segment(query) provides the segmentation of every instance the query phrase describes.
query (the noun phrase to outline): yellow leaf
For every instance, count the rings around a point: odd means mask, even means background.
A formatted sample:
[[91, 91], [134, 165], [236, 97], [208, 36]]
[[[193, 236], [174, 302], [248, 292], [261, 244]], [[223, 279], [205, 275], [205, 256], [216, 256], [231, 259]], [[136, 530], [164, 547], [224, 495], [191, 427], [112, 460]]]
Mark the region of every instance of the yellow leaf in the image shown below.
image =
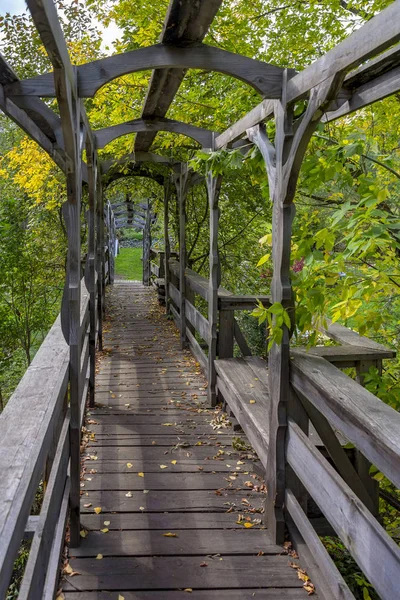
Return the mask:
[[100, 514], [102, 512], [102, 508], [100, 507], [96, 507], [95, 506], [94, 511], [96, 514]]
[[132, 466], [132, 463], [128, 462], [127, 465], [128, 468], [132, 468], [133, 464]]
[[56, 600], [65, 600], [65, 597], [62, 591], [56, 598]]
[[96, 560], [99, 560], [103, 559], [103, 555], [101, 554], [99, 554], [96, 556]]
[[83, 530], [80, 531], [80, 536], [83, 538], [87, 537], [87, 531], [83, 529]]
[[125, 497], [131, 498], [133, 495], [131, 491], [130, 491], [124, 495], [127, 496]]
[[104, 521], [104, 524], [107, 528], [109, 526], [111, 522], [109, 521]]
[[255, 525], [249, 522], [245, 522], [244, 525], [245, 528], [251, 528]]
[[119, 595], [118, 598], [118, 600], [125, 600], [125, 597], [121, 595]]
[[144, 477], [144, 473], [142, 472], [138, 472], [138, 476], [143, 478]]
[[254, 404], [257, 402], [253, 399], [249, 401], [250, 404]]
[[160, 465], [161, 470], [162, 469], [165, 469], [169, 467], [166, 465]]
[[173, 460], [172, 459], [171, 464], [176, 465], [177, 464], [177, 460]]
[[191, 588], [187, 588], [183, 590], [185, 591], [184, 592], [192, 593], [193, 591], [193, 589]]
[[161, 425], [166, 426], [174, 426], [174, 423], [164, 423]]
[[166, 537], [177, 537], [177, 534], [176, 533], [166, 532], [168, 533], [164, 533], [163, 536]]
[[102, 533], [106, 533], [110, 531], [109, 530], [108, 528], [105, 528], [101, 529], [101, 531]]
[[69, 563], [65, 566], [64, 570], [64, 574], [65, 572], [66, 574], [71, 575], [73, 571], [73, 570], [70, 564]]

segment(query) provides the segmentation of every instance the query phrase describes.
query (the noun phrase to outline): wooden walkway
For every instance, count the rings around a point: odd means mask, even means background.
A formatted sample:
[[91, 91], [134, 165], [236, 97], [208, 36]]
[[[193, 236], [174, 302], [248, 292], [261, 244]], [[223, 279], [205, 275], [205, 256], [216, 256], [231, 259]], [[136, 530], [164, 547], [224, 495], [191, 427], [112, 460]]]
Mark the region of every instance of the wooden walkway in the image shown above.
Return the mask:
[[300, 600], [308, 597], [297, 572], [289, 563], [297, 560], [269, 541], [268, 535], [261, 525], [264, 490], [261, 482], [253, 472], [255, 458], [251, 451], [239, 447], [246, 441], [234, 431], [224, 414], [203, 407], [206, 399], [205, 380], [191, 354], [180, 350], [178, 332], [157, 304], [154, 291], [136, 282], [117, 281], [109, 291], [104, 353], [99, 360], [97, 379], [97, 406], [88, 416], [81, 504], [84, 535], [80, 548], [70, 550], [70, 565], [78, 574], [68, 578], [62, 583], [66, 600], [172, 600], [187, 593], [197, 600], [228, 600], [263, 599]]

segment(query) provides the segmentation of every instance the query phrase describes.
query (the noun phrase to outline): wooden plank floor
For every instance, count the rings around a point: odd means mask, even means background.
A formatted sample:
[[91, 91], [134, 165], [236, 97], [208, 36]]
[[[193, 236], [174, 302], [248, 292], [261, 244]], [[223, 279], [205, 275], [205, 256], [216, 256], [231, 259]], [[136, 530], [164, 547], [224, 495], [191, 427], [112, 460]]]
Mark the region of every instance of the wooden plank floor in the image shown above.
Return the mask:
[[261, 524], [264, 493], [262, 483], [252, 471], [255, 457], [250, 449], [239, 449], [245, 440], [233, 431], [225, 414], [206, 409], [206, 382], [190, 353], [180, 351], [177, 331], [158, 305], [153, 291], [136, 282], [117, 281], [108, 293], [105, 349], [99, 359], [97, 379], [97, 407], [88, 414], [86, 425], [85, 472], [82, 484], [82, 524], [86, 534], [79, 549], [71, 549], [69, 561], [73, 570], [80, 573], [63, 581], [63, 592], [67, 600], [171, 600], [191, 593], [193, 599], [210, 600], [268, 599], [301, 600], [308, 596], [289, 561], [293, 560], [282, 548], [272, 544]]

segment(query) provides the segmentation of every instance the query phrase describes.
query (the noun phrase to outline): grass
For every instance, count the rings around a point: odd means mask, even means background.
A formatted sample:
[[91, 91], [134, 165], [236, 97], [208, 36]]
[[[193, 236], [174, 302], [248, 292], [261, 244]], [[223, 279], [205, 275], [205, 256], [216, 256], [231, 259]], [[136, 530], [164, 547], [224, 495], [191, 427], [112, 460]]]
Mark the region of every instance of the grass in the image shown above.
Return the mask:
[[142, 252], [142, 248], [121, 248], [120, 253], [115, 260], [115, 274], [131, 280], [142, 280], [142, 263], [141, 258]]

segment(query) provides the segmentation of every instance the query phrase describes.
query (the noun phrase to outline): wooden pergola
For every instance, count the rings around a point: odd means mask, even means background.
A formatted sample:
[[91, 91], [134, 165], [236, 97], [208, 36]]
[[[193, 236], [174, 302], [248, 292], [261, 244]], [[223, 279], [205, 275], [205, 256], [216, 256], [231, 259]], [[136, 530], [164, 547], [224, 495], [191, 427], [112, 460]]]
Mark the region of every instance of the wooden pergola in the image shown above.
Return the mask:
[[[292, 328], [283, 325], [283, 343], [273, 346], [268, 361], [269, 407], [264, 415], [269, 438], [259, 445], [268, 493], [266, 510], [268, 530], [275, 543], [283, 544], [288, 519], [293, 520], [322, 574], [320, 585], [329, 598], [352, 598], [308, 521], [302, 501], [304, 487], [319, 495], [316, 502], [326, 502], [332, 527], [348, 544], [357, 561], [384, 600], [393, 600], [399, 592], [400, 552], [375, 518], [359, 471], [352, 489], [350, 468], [337, 447], [333, 429], [340, 429], [365, 457], [365, 465], [374, 464], [400, 488], [400, 450], [399, 415], [327, 362], [334, 372], [324, 367], [326, 357], [291, 354], [290, 339], [296, 316], [290, 277], [291, 234], [296, 186], [305, 151], [318, 124], [341, 118], [400, 91], [400, 0], [394, 3], [301, 73], [235, 54], [202, 43], [222, 0], [171, 0], [159, 44], [75, 66], [71, 63], [53, 0], [27, 0], [29, 10], [53, 66], [53, 72], [21, 81], [4, 59], [0, 58], [0, 109], [44, 149], [65, 174], [68, 198], [62, 210], [68, 234], [67, 273], [59, 323], [53, 333], [60, 348], [64, 347], [56, 334], [60, 327], [69, 349], [58, 372], [48, 379], [42, 405], [46, 418], [27, 424], [26, 449], [20, 450], [20, 434], [10, 410], [18, 401], [10, 402], [0, 444], [0, 598], [4, 597], [20, 542], [26, 532], [30, 508], [43, 462], [49, 454], [57, 470], [49, 486], [51, 503], [60, 509], [41, 523], [43, 540], [34, 547], [36, 554], [21, 598], [50, 598], [47, 589], [55, 589], [58, 562], [49, 540], [58, 539], [60, 556], [66, 519], [69, 515], [71, 547], [80, 544], [80, 450], [83, 410], [89, 390], [90, 406], [94, 406], [96, 346], [102, 347], [105, 282], [113, 280], [112, 265], [105, 267], [105, 226], [111, 245], [117, 227], [150, 227], [150, 207], [140, 215], [135, 206], [104, 206], [103, 188], [116, 179], [128, 176], [150, 177], [164, 187], [165, 279], [166, 308], [179, 322], [181, 347], [189, 346], [198, 357], [201, 349], [190, 329], [192, 317], [207, 339], [207, 355], [201, 355], [208, 378], [208, 405], [214, 406], [223, 389], [221, 345], [235, 326], [232, 312], [239, 303], [220, 290], [221, 275], [218, 252], [219, 196], [223, 178], [208, 171], [206, 179], [210, 211], [209, 281], [207, 286], [186, 267], [185, 204], [188, 189], [204, 179], [176, 160], [149, 152], [157, 132], [164, 131], [185, 135], [207, 149], [237, 148], [249, 141], [258, 147], [264, 159], [273, 210], [273, 274], [270, 303], [281, 303], [291, 316]], [[215, 71], [243, 81], [260, 94], [260, 104], [223, 132], [215, 132], [165, 117], [188, 68]], [[102, 86], [127, 73], [153, 70], [141, 118], [93, 132], [82, 99], [93, 97]], [[337, 458], [336, 470], [327, 467], [303, 439], [301, 398], [305, 398], [309, 416], [319, 413], [320, 434], [334, 463]], [[97, 152], [117, 137], [135, 132], [134, 153], [119, 160], [100, 162]], [[179, 203], [180, 232], [179, 261], [170, 261], [168, 206], [173, 187]], [[88, 187], [88, 246], [84, 284], [81, 280], [81, 209], [83, 185]], [[336, 329], [330, 332], [346, 345], [348, 363], [352, 346], [366, 346], [371, 362], [386, 356], [383, 350]], [[195, 316], [187, 280], [208, 301], [208, 318]], [[256, 426], [244, 407], [238, 407], [239, 421], [246, 433]], [[28, 410], [31, 396], [18, 387], [19, 411]], [[265, 122], [275, 120], [275, 140], [269, 140]], [[59, 115], [50, 109], [43, 98], [57, 98]], [[303, 115], [294, 117], [295, 103], [305, 99]], [[365, 555], [366, 544], [376, 547], [374, 563]], [[53, 572], [53, 584], [45, 584], [45, 569]], [[50, 416], [46, 411], [55, 393], [57, 397]], [[309, 479], [316, 478], [322, 491], [315, 491]], [[37, 373], [46, 374], [46, 355]], [[338, 404], [337, 389], [342, 389], [342, 406]], [[224, 305], [226, 321], [218, 320]], [[53, 353], [51, 342], [42, 352]], [[26, 479], [26, 460], [31, 472]], [[242, 307], [251, 302], [242, 297]], [[362, 410], [363, 402], [372, 412]], [[25, 487], [13, 485], [18, 479]]]

